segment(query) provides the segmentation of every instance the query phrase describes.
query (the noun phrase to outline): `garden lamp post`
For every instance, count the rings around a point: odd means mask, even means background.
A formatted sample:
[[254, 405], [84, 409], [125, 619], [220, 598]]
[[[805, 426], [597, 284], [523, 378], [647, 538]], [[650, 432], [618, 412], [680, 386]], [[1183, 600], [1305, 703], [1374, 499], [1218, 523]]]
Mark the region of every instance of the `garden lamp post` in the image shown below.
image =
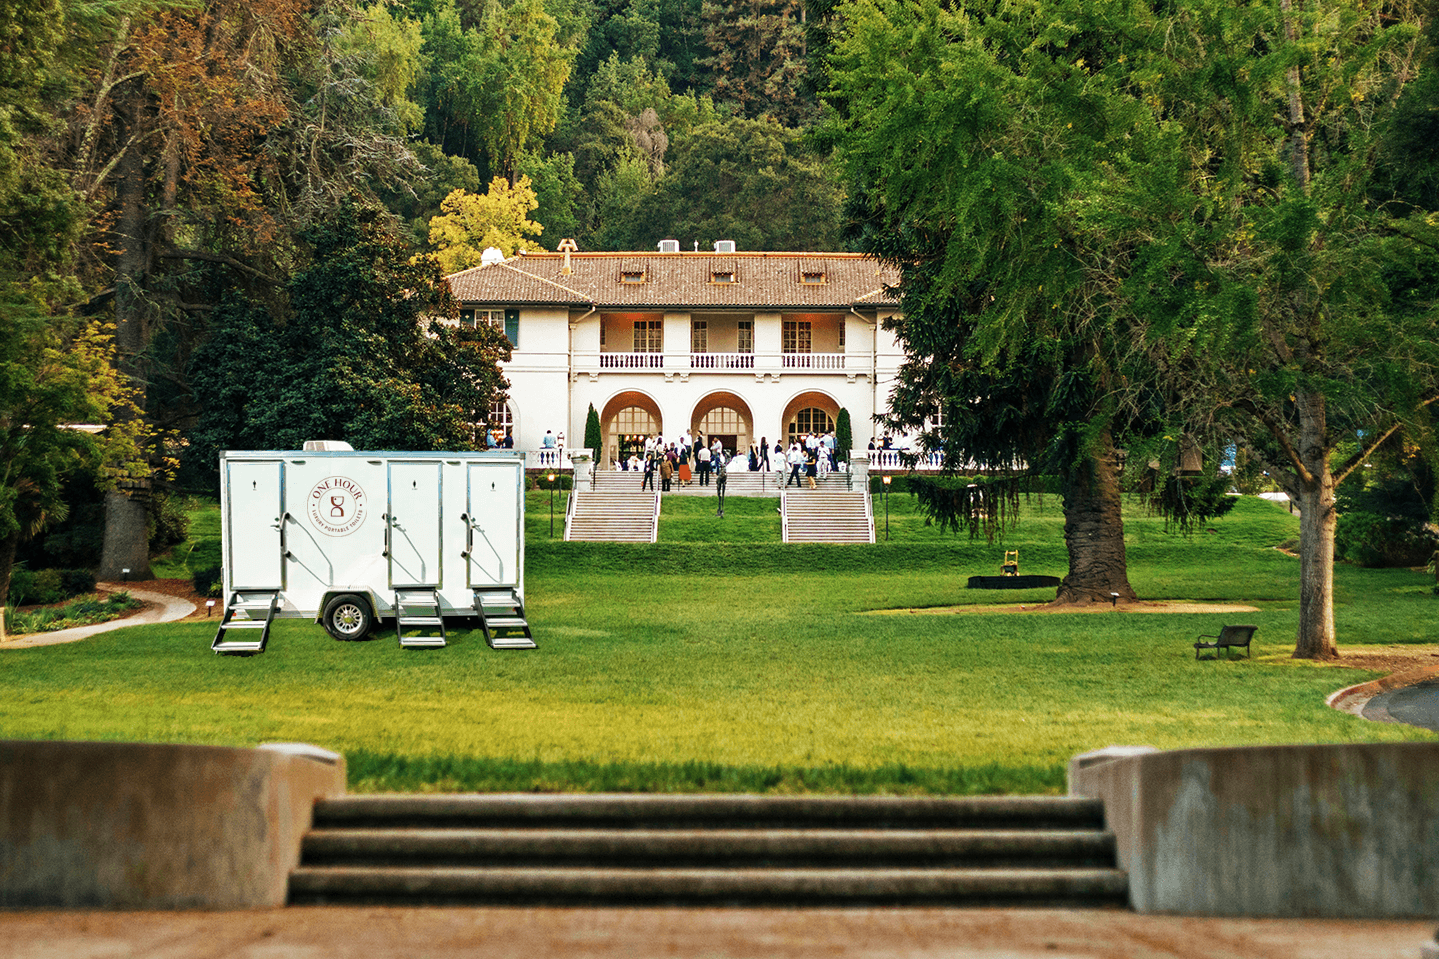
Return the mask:
[[554, 484], [556, 475], [554, 472], [547, 474], [547, 481], [550, 485], [550, 538], [553, 538], [554, 530]]
[[887, 494], [892, 481], [892, 476], [886, 475], [882, 477], [883, 496], [885, 508], [885, 538], [887, 542], [890, 538], [889, 527], [889, 514], [887, 498]]

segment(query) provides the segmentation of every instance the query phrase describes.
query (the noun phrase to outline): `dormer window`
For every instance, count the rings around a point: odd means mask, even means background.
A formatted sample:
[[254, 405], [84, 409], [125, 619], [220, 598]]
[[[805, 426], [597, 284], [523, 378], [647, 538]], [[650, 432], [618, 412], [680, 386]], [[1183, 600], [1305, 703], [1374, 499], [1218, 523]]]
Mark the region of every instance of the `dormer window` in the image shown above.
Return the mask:
[[711, 271], [711, 283], [730, 284], [735, 283], [737, 278], [736, 267], [734, 261], [721, 260], [712, 264]]
[[622, 269], [620, 277], [622, 283], [627, 284], [634, 284], [636, 285], [645, 283], [645, 271], [641, 268], [639, 269]]
[[822, 285], [826, 283], [825, 265], [820, 262], [801, 262], [799, 266], [800, 282], [806, 285]]

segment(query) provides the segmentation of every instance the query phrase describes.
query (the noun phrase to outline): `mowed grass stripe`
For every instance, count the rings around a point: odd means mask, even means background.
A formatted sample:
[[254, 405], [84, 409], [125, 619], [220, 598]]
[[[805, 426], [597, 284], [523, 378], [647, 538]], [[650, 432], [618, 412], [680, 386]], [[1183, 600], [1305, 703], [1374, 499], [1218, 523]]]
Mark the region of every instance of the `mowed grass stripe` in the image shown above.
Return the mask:
[[[1052, 591], [966, 591], [964, 584], [1004, 548], [952, 537], [872, 546], [790, 548], [778, 544], [685, 542], [682, 516], [673, 543], [579, 549], [530, 539], [527, 606], [541, 649], [523, 653], [492, 652], [476, 632], [455, 631], [446, 650], [399, 650], [392, 634], [368, 643], [337, 643], [308, 622], [277, 623], [267, 654], [247, 659], [213, 656], [208, 623], [136, 627], [66, 646], [8, 651], [0, 659], [0, 734], [10, 738], [120, 739], [249, 745], [272, 740], [304, 740], [346, 753], [357, 790], [487, 789], [955, 793], [1062, 791], [1064, 764], [1076, 752], [1120, 742], [1174, 747], [1312, 741], [1386, 741], [1431, 738], [1412, 727], [1366, 722], [1323, 706], [1327, 693], [1375, 674], [1292, 662], [1297, 562], [1271, 546], [1292, 533], [1293, 519], [1273, 505], [1247, 500], [1235, 515], [1188, 539], [1164, 533], [1158, 521], [1136, 516], [1130, 553], [1132, 581], [1143, 597], [1254, 602], [1258, 613], [1151, 615], [973, 613], [873, 616], [865, 610], [1045, 600]], [[1426, 642], [1436, 603], [1421, 572], [1340, 569], [1340, 644]], [[1240, 618], [1260, 624], [1252, 661], [1194, 662], [1193, 637]], [[1023, 541], [1020, 563], [1034, 571], [1051, 543]], [[704, 572], [674, 570], [665, 564], [676, 557]], [[1037, 535], [1028, 519], [1008, 540]]]

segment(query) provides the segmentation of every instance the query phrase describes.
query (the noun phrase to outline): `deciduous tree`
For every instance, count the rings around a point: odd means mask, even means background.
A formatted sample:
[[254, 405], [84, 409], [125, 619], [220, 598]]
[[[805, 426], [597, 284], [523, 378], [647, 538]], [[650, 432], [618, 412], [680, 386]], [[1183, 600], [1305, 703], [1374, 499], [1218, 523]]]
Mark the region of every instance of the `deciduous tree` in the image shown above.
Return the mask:
[[491, 247], [498, 248], [508, 257], [523, 249], [536, 248], [526, 237], [540, 236], [544, 228], [527, 217], [539, 206], [528, 178], [522, 176], [513, 186], [503, 178], [497, 177], [491, 181], [487, 194], [477, 195], [458, 190], [450, 194], [441, 205], [441, 214], [430, 221], [430, 241], [436, 251], [435, 256], [446, 274], [481, 265], [483, 250]]

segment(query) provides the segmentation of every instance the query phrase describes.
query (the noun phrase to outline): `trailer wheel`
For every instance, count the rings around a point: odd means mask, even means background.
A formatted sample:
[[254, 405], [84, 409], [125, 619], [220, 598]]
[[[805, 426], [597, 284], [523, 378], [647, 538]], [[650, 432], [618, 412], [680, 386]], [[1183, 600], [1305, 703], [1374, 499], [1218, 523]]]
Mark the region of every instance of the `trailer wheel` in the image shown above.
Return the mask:
[[374, 626], [375, 618], [369, 603], [364, 597], [354, 594], [342, 594], [333, 598], [326, 604], [322, 617], [323, 626], [335, 640], [359, 640], [369, 634]]

